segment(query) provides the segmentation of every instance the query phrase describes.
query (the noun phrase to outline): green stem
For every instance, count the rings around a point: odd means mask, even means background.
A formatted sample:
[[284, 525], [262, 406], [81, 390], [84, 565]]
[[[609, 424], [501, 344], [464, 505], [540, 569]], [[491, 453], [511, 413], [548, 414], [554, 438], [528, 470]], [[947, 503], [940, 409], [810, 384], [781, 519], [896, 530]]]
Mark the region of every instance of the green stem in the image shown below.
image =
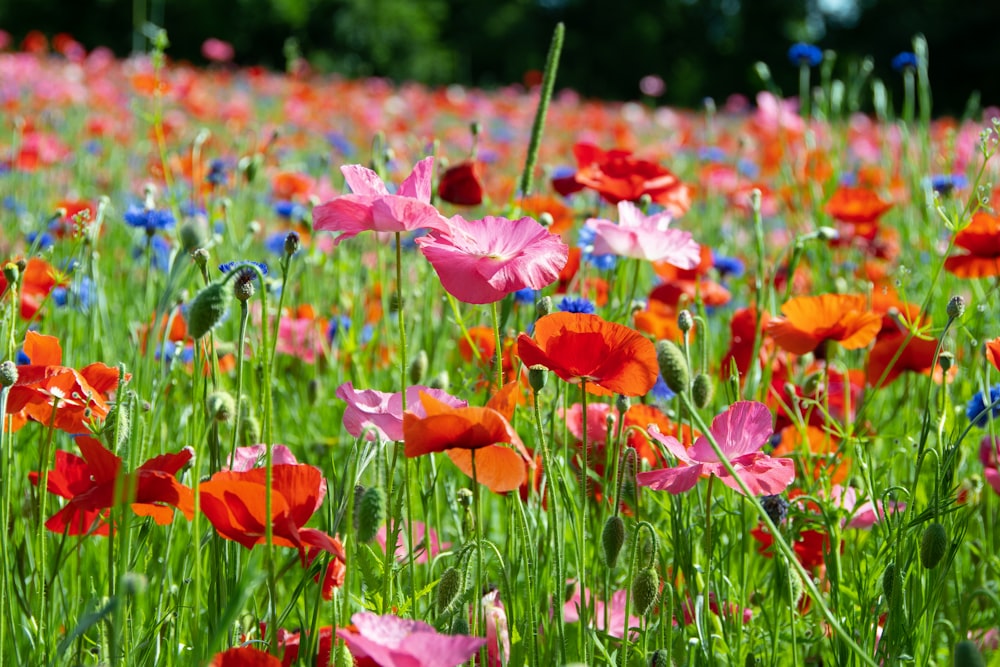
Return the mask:
[[588, 664], [588, 651], [587, 632], [590, 620], [589, 609], [590, 605], [587, 596], [586, 555], [585, 550], [587, 541], [588, 495], [589, 452], [588, 427], [588, 399], [585, 379], [580, 382], [583, 420], [582, 447], [582, 462], [580, 492], [580, 524], [578, 532], [579, 541], [578, 546], [578, 564], [581, 593], [580, 616], [580, 639], [582, 662]]
[[560, 22], [556, 25], [547, 55], [545, 68], [542, 82], [541, 95], [534, 120], [525, 166], [520, 183], [520, 189], [522, 197], [527, 197], [531, 192], [533, 184], [533, 174], [539, 151], [541, 138], [544, 131], [545, 122], [547, 111], [553, 92], [565, 30], [564, 24]]
[[495, 301], [491, 305], [492, 324], [493, 326], [495, 349], [495, 368], [497, 384], [496, 390], [498, 393], [503, 386], [503, 367], [502, 363], [503, 355], [502, 344], [497, 305]]

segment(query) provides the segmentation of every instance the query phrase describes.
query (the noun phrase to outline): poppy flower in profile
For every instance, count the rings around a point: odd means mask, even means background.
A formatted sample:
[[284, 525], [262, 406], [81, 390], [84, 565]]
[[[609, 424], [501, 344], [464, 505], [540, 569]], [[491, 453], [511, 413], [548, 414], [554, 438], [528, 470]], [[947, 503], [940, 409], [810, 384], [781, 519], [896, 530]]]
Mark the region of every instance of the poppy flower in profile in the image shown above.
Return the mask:
[[988, 361], [998, 370], [1000, 370], [1000, 337], [997, 338], [985, 343], [986, 356]]
[[[27, 260], [19, 276], [18, 288], [20, 299], [20, 313], [22, 318], [29, 320], [36, 316], [43, 303], [53, 289], [64, 284], [64, 280], [59, 280], [57, 271], [48, 262], [34, 257]], [[4, 295], [8, 287], [8, 283], [3, 274], [0, 272], [0, 296]]]
[[450, 167], [441, 175], [438, 187], [438, 197], [443, 201], [453, 204], [465, 206], [476, 206], [482, 203], [484, 191], [479, 174], [479, 168], [477, 163], [469, 161]]
[[444, 289], [457, 299], [466, 303], [483, 304], [499, 301], [509, 294], [527, 287], [539, 290], [555, 281], [568, 259], [568, 246], [533, 219], [526, 217], [515, 220], [490, 216], [480, 220], [467, 221], [459, 215], [448, 220], [448, 230], [435, 229], [425, 236], [417, 239], [417, 244], [438, 275]]
[[12, 415], [11, 430], [16, 431], [28, 421], [34, 421], [73, 434], [88, 432], [88, 424], [94, 420], [102, 420], [109, 414], [109, 395], [118, 388], [119, 371], [102, 363], [93, 363], [80, 370], [62, 366], [62, 350], [57, 338], [28, 331], [25, 336], [23, 351], [31, 363], [18, 366], [18, 378], [8, 393], [7, 414]]
[[229, 649], [218, 654], [213, 658], [210, 667], [282, 667], [282, 661], [257, 647], [248, 645]]
[[[343, 418], [344, 428], [355, 438], [361, 437], [366, 431], [368, 440], [378, 438], [384, 441], [394, 441], [403, 440], [403, 412], [401, 392], [390, 393], [373, 390], [356, 390], [350, 381], [337, 388], [336, 396], [347, 403]], [[467, 405], [467, 401], [455, 397], [440, 389], [434, 389], [418, 385], [408, 386], [406, 394], [408, 408], [419, 416], [424, 416], [423, 406], [420, 400], [420, 392], [426, 393], [435, 399], [454, 407], [463, 407]]]
[[370, 612], [357, 612], [351, 618], [352, 627], [337, 629], [336, 636], [344, 641], [355, 659], [369, 659], [381, 667], [455, 667], [467, 661], [486, 644], [486, 638], [461, 635], [441, 635], [431, 626], [421, 621], [401, 618], [390, 614], [381, 616]]
[[955, 245], [968, 252], [949, 256], [945, 261], [944, 268], [960, 278], [980, 278], [1000, 275], [1000, 217], [983, 211], [979, 211], [974, 214], [970, 224], [956, 234]]
[[235, 541], [248, 549], [266, 542], [266, 522], [271, 521], [274, 545], [298, 548], [303, 564], [307, 561], [307, 550], [315, 557], [316, 550], [325, 551], [341, 562], [345, 560], [344, 550], [340, 540], [316, 529], [303, 527], [322, 503], [326, 490], [326, 484], [320, 469], [304, 464], [273, 465], [271, 516], [266, 517], [266, 468], [255, 468], [244, 471], [221, 471], [199, 485], [199, 489], [202, 511], [223, 538]]
[[536, 320], [533, 336], [521, 334], [518, 339], [518, 355], [527, 367], [544, 366], [565, 381], [575, 384], [583, 382], [590, 393], [597, 395], [643, 396], [655, 386], [659, 370], [654, 345], [642, 334], [626, 326], [607, 321], [596, 314], [556, 312]]
[[[879, 337], [869, 354], [867, 370], [867, 383], [877, 389], [892, 383], [904, 372], [909, 371], [924, 374], [930, 374], [934, 365], [934, 357], [937, 350], [938, 340], [914, 336], [906, 342], [906, 334], [897, 332]], [[941, 369], [937, 366], [936, 375], [941, 378]]]
[[891, 208], [893, 204], [882, 200], [875, 191], [863, 187], [840, 186], [824, 206], [824, 211], [833, 218], [844, 223], [870, 225], [877, 222], [881, 216]]
[[429, 157], [418, 162], [411, 173], [402, 183], [395, 194], [391, 194], [382, 179], [373, 171], [360, 165], [346, 165], [340, 168], [352, 193], [340, 196], [314, 208], [314, 229], [343, 232], [334, 239], [334, 246], [364, 231], [389, 232], [403, 232], [426, 228], [434, 229], [447, 227], [447, 222], [429, 202], [431, 198], [433, 159]]
[[516, 490], [525, 480], [531, 458], [517, 433], [503, 414], [493, 407], [464, 407], [456, 408], [434, 398], [426, 392], [420, 392], [420, 402], [426, 415], [422, 417], [408, 410], [403, 417], [404, 454], [410, 458], [437, 452], [447, 452], [454, 463], [470, 477], [472, 472], [472, 452], [475, 452], [476, 475], [479, 482], [498, 493]]
[[[173, 521], [175, 507], [189, 519], [195, 514], [192, 490], [178, 482], [175, 476], [192, 458], [192, 451], [186, 448], [177, 453], [160, 455], [142, 464], [132, 473], [122, 473], [122, 459], [107, 449], [96, 439], [88, 436], [79, 436], [75, 439], [83, 457], [60, 450], [56, 452], [54, 469], [49, 472], [47, 479], [47, 491], [67, 499], [68, 503], [58, 512], [46, 521], [45, 526], [49, 531], [71, 535], [108, 535], [107, 511], [115, 505], [116, 493], [129, 493], [128, 498], [119, 498], [119, 502], [129, 503], [135, 514], [151, 518], [161, 526]], [[40, 474], [33, 472], [28, 476], [33, 485], [39, 484]]]
[[[754, 495], [774, 495], [784, 490], [794, 480], [794, 464], [791, 459], [773, 458], [759, 452], [760, 448], [767, 443], [773, 432], [771, 413], [764, 404], [750, 401], [738, 401], [713, 420], [710, 431], [737, 473]], [[656, 490], [665, 490], [675, 494], [690, 490], [701, 477], [715, 476], [732, 489], [741, 491], [740, 487], [717, 457], [707, 437], [700, 436], [690, 448], [685, 448], [674, 436], [664, 436], [655, 428], [648, 433], [678, 459], [680, 466], [644, 472], [637, 475], [637, 484]]]
[[771, 319], [766, 326], [766, 331], [779, 347], [794, 354], [801, 355], [816, 351], [827, 341], [834, 341], [849, 350], [865, 347], [873, 340], [881, 328], [882, 316], [867, 309], [865, 297], [860, 295], [825, 294], [817, 296], [804, 296], [791, 299], [780, 308], [784, 317]]
[[691, 193], [689, 188], [667, 169], [653, 162], [634, 158], [631, 151], [616, 149], [605, 151], [589, 143], [577, 143], [573, 149], [579, 170], [571, 176], [553, 179], [553, 187], [560, 194], [565, 196], [587, 188], [594, 190], [606, 201], [613, 204], [623, 201], [636, 201], [645, 194], [649, 195], [654, 203], [662, 205], [671, 215], [682, 216], [691, 206]]
[[699, 265], [702, 250], [689, 232], [668, 228], [674, 216], [666, 212], [646, 216], [633, 202], [623, 200], [618, 203], [619, 223], [590, 217], [585, 224], [595, 233], [592, 253], [596, 255], [609, 254], [646, 260], [654, 262], [666, 262], [683, 269], [692, 269]]

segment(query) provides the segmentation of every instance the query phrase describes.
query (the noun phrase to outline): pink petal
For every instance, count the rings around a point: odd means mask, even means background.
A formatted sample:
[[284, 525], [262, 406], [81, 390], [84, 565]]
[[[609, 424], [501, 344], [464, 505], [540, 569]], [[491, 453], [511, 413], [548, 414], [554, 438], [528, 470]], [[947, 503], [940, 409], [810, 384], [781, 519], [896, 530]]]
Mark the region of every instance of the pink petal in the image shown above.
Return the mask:
[[424, 203], [429, 203], [432, 192], [432, 177], [434, 157], [428, 157], [419, 161], [414, 167], [411, 173], [401, 184], [398, 190], [400, 196], [412, 198]]
[[[367, 439], [372, 440], [377, 436], [384, 441], [403, 440], [402, 422], [403, 414], [401, 392], [390, 393], [373, 390], [355, 390], [352, 383], [348, 382], [337, 388], [336, 396], [348, 403], [343, 418], [344, 428], [355, 438], [360, 437], [368, 429]], [[416, 385], [407, 388], [407, 409], [421, 417], [427, 415], [419, 399], [420, 392], [424, 392], [436, 399], [454, 407], [466, 407], [468, 403], [449, 394], [442, 390]]]
[[667, 468], [638, 473], [636, 477], [637, 483], [641, 486], [649, 487], [653, 490], [664, 490], [675, 494], [684, 492], [694, 487], [702, 474], [703, 468], [702, 464]]
[[675, 437], [662, 434], [657, 427], [654, 423], [647, 430], [647, 434], [664, 446], [666, 450], [679, 460], [689, 465], [696, 463], [689, 455], [688, 451], [684, 447]]
[[341, 171], [347, 184], [350, 188], [353, 194], [363, 196], [376, 197], [390, 194], [384, 183], [376, 172], [361, 165], [343, 165]]
[[[724, 412], [714, 418], [710, 430], [723, 452], [730, 460], [757, 451], [766, 443], [773, 432], [771, 413], [763, 403], [750, 401], [740, 401], [733, 404]], [[703, 436], [698, 438], [689, 451], [690, 456], [696, 461], [709, 462], [719, 461], [708, 439]]]
[[[740, 478], [744, 481], [753, 495], [774, 495], [780, 493], [791, 484], [794, 479], [794, 464], [791, 459], [783, 458], [772, 458], [766, 455], [757, 453], [747, 455], [732, 461], [735, 469]], [[737, 481], [730, 476], [721, 463], [705, 464], [706, 471], [713, 473], [726, 485], [735, 490], [742, 492]]]

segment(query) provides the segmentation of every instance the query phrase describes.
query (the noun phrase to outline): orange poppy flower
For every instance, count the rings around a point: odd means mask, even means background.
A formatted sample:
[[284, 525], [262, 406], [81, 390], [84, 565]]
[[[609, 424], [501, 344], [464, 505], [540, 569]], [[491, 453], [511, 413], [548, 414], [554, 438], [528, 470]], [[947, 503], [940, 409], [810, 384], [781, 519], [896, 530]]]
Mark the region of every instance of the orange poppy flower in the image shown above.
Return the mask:
[[223, 538], [236, 541], [248, 549], [266, 542], [266, 523], [271, 522], [274, 545], [298, 548], [304, 566], [309, 550], [314, 556], [317, 550], [326, 551], [339, 561], [345, 561], [345, 553], [340, 540], [316, 529], [303, 527], [321, 504], [327, 488], [320, 469], [304, 464], [281, 464], [272, 467], [272, 501], [270, 519], [266, 515], [266, 468], [255, 468], [245, 471], [221, 471], [199, 485], [202, 511]]
[[[633, 320], [636, 329], [651, 336], [655, 340], [669, 339], [679, 343], [683, 340], [683, 335], [677, 323], [678, 308], [674, 305], [670, 305], [662, 301], [652, 299], [648, 301], [646, 309], [634, 311]], [[691, 334], [695, 333], [693, 328]]]
[[90, 421], [104, 419], [109, 412], [108, 395], [118, 388], [119, 370], [100, 363], [91, 364], [79, 371], [61, 365], [62, 351], [57, 338], [30, 331], [25, 335], [24, 352], [30, 359], [31, 364], [18, 366], [18, 379], [9, 390], [7, 414], [12, 415], [12, 430], [16, 431], [30, 420], [73, 434], [88, 432], [87, 425]]
[[970, 224], [956, 234], [955, 245], [969, 252], [950, 256], [945, 261], [944, 269], [961, 278], [979, 278], [1000, 275], [1000, 217], [982, 211], [975, 213]]
[[817, 296], [806, 296], [793, 298], [782, 306], [781, 311], [784, 317], [772, 319], [765, 329], [780, 348], [799, 355], [823, 351], [819, 349], [826, 341], [835, 341], [846, 349], [857, 349], [867, 346], [875, 337], [881, 326], [882, 319], [880, 315], [867, 310], [864, 296], [858, 295], [825, 294]]
[[880, 217], [892, 207], [893, 203], [883, 201], [874, 191], [861, 187], [840, 186], [834, 193], [824, 208], [825, 212], [838, 221], [850, 224], [871, 224], [877, 222]]
[[[408, 411], [403, 414], [404, 453], [410, 458], [436, 452], [447, 452], [454, 463], [471, 478], [473, 452], [475, 452], [476, 479], [491, 490], [500, 493], [515, 490], [525, 482], [530, 456], [517, 433], [503, 414], [493, 407], [472, 407], [454, 408], [421, 391], [420, 399], [426, 413], [425, 418]], [[495, 404], [499, 407], [507, 406], [509, 396], [508, 392], [501, 392]]]
[[997, 338], [985, 343], [986, 355], [989, 362], [998, 370], [1000, 370], [1000, 337]]
[[[69, 535], [109, 534], [106, 511], [115, 505], [115, 494], [124, 490], [132, 495], [123, 502], [130, 503], [135, 514], [152, 518], [157, 524], [166, 525], [174, 519], [173, 506], [189, 519], [193, 517], [194, 507], [192, 490], [178, 482], [175, 476], [192, 458], [192, 450], [184, 449], [177, 453], [158, 456], [144, 463], [134, 473], [122, 475], [122, 459], [108, 450], [95, 438], [79, 435], [76, 439], [83, 458], [60, 450], [56, 452], [55, 467], [47, 476], [47, 491], [70, 500], [61, 510], [47, 520], [45, 525], [48, 530]], [[29, 476], [31, 483], [37, 485], [40, 475], [33, 471]]]
[[[523, 198], [520, 202], [521, 212], [538, 220], [544, 212], [552, 216], [552, 222], [548, 229], [551, 233], [562, 236], [566, 234], [572, 229], [574, 221], [573, 210], [555, 198], [547, 195], [536, 194]], [[579, 253], [577, 259], [577, 268], [579, 264]], [[563, 240], [568, 242], [568, 237]]]
[[575, 384], [583, 382], [590, 393], [597, 395], [621, 394], [627, 396], [643, 396], [652, 389], [659, 374], [655, 346], [643, 335], [631, 328], [607, 321], [597, 315], [576, 313], [558, 312], [542, 317], [535, 322], [534, 338], [522, 333], [518, 339], [518, 355], [528, 367], [542, 366], [552, 371], [563, 380]]

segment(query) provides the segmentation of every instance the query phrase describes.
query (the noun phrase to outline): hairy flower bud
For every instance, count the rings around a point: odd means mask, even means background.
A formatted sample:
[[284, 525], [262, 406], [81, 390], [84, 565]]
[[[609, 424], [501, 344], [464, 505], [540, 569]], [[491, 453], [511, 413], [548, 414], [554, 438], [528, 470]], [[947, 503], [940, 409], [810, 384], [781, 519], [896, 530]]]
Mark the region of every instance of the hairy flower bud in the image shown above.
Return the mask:
[[450, 567], [443, 572], [436, 591], [436, 600], [437, 610], [439, 614], [444, 613], [462, 592], [464, 587], [463, 576], [462, 571], [454, 567]]
[[188, 334], [196, 340], [201, 338], [205, 335], [221, 321], [226, 311], [226, 297], [221, 283], [212, 283], [200, 291], [191, 302], [188, 314]]
[[933, 522], [927, 526], [923, 532], [921, 539], [920, 552], [920, 561], [924, 568], [929, 569], [935, 568], [946, 554], [948, 546], [948, 538], [944, 527], [939, 522]]
[[701, 373], [695, 376], [692, 388], [692, 396], [695, 406], [700, 409], [706, 408], [710, 403], [714, 394], [714, 385], [711, 377], [704, 373]]
[[659, 589], [659, 575], [653, 567], [646, 567], [639, 571], [632, 583], [631, 592], [636, 611], [640, 616], [644, 616], [651, 610], [656, 599]]
[[17, 368], [13, 361], [6, 360], [0, 364], [0, 387], [10, 387], [16, 383], [19, 375]]
[[660, 340], [656, 344], [657, 359], [661, 373], [667, 386], [675, 393], [682, 393], [688, 389], [691, 382], [689, 369], [684, 353], [672, 340]]
[[384, 491], [379, 487], [369, 487], [362, 495], [359, 502], [355, 506], [355, 518], [357, 529], [356, 537], [361, 542], [369, 542], [374, 538], [385, 519], [386, 509], [386, 500]]
[[615, 566], [617, 559], [625, 540], [625, 525], [623, 519], [617, 515], [612, 515], [606, 520], [602, 533], [602, 544], [605, 557], [605, 561], [609, 568], [613, 568]]

